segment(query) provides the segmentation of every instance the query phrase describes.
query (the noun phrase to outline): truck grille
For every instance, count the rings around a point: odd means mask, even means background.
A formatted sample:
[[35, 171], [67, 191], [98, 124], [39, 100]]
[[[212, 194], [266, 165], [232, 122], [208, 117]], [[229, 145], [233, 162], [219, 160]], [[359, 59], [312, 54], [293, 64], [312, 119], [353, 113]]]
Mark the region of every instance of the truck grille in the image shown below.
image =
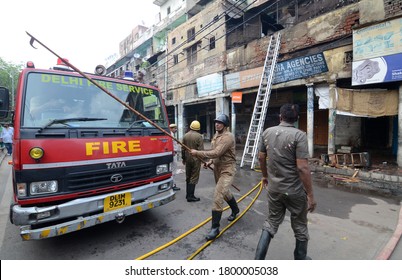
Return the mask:
[[[155, 175], [154, 166], [147, 164], [146, 166], [145, 164], [140, 166], [131, 166], [123, 168], [106, 170], [101, 170], [88, 172], [70, 173], [67, 178], [67, 182], [68, 190], [72, 191], [93, 189], [105, 187], [122, 184], [130, 182], [135, 182], [148, 179]], [[112, 182], [112, 176], [114, 176], [114, 180]]]

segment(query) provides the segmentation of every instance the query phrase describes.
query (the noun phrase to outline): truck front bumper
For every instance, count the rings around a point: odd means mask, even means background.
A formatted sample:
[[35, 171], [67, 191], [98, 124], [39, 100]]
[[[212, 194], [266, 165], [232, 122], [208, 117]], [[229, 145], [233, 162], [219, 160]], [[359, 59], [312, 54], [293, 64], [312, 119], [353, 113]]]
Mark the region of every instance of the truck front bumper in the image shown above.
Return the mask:
[[[165, 184], [172, 185], [172, 179], [170, 179], [127, 190], [91, 197], [77, 199], [60, 205], [47, 207], [30, 207], [26, 208], [18, 205], [14, 205], [11, 210], [12, 220], [15, 224], [20, 225], [20, 233], [23, 240], [38, 240], [66, 234], [96, 225], [114, 220], [121, 223], [125, 217], [141, 212], [169, 203], [175, 199], [175, 194], [172, 189], [162, 192], [157, 192], [160, 185]], [[129, 192], [134, 201], [140, 201], [129, 206], [111, 211], [90, 215], [87, 214], [102, 211], [105, 198], [109, 196]], [[38, 220], [36, 223], [30, 218], [46, 211], [52, 211], [55, 215], [40, 222], [45, 222], [52, 221], [52, 225], [40, 227]], [[71, 220], [61, 223], [57, 223], [58, 220], [67, 218], [68, 216]], [[37, 225], [35, 229], [32, 229], [32, 225]]]

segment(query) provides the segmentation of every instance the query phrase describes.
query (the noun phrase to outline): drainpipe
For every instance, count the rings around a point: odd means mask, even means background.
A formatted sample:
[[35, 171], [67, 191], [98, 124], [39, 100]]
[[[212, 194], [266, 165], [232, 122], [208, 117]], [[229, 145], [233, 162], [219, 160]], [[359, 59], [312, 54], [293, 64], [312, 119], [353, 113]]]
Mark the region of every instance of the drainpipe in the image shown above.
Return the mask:
[[335, 131], [336, 111], [336, 89], [335, 84], [330, 84], [329, 87], [329, 96], [330, 98], [329, 103], [329, 108], [328, 139], [328, 154], [335, 154]]
[[236, 135], [236, 115], [235, 106], [233, 102], [231, 102], [231, 109], [232, 107], [231, 114], [232, 112], [231, 117], [231, 132], [234, 134], [232, 135]]
[[314, 148], [314, 137], [313, 139], [314, 131], [314, 88], [312, 83], [310, 84], [306, 84], [307, 88], [307, 134], [308, 146], [309, 156], [313, 158]]
[[185, 111], [184, 104], [181, 102], [179, 102], [177, 106], [177, 124], [178, 128], [177, 135], [178, 139], [182, 139], [185, 133], [185, 125], [183, 115], [184, 117], [184, 109]]

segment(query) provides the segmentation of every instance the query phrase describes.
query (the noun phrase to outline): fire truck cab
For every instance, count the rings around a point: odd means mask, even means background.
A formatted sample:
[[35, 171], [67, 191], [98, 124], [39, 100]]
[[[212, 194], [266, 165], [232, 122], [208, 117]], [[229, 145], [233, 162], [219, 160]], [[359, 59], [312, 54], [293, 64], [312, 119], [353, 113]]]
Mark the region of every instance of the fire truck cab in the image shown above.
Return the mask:
[[[122, 222], [125, 217], [166, 204], [174, 200], [172, 165], [174, 153], [172, 139], [168, 135], [168, 118], [160, 92], [157, 88], [125, 79], [119, 79], [96, 75], [87, 75], [118, 98], [151, 120], [167, 132], [161, 131], [110, 96], [81, 75], [62, 66], [52, 69], [36, 69], [32, 63], [28, 63], [26, 68], [21, 71], [16, 92], [13, 121], [14, 129], [12, 164], [14, 197], [10, 210], [10, 218], [12, 223], [20, 227], [20, 234], [24, 240], [42, 239], [61, 235], [110, 221]], [[3, 88], [0, 92], [0, 99], [5, 99], [9, 92]], [[8, 102], [2, 102], [0, 111], [8, 110]]]

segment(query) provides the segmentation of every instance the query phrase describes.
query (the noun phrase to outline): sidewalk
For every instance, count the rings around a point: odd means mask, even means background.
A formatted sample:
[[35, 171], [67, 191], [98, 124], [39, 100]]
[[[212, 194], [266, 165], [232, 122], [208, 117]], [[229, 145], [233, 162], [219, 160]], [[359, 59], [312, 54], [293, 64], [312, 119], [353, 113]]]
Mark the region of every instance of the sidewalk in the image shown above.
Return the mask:
[[[358, 187], [371, 189], [389, 193], [389, 194], [394, 195], [402, 196], [402, 168], [371, 168], [371, 169], [343, 167], [333, 167], [324, 165], [319, 158], [314, 157], [314, 158], [309, 159], [309, 164], [311, 172], [322, 173], [331, 177], [338, 181], [343, 181], [344, 183], [348, 183]], [[236, 160], [239, 165], [242, 159], [244, 146], [238, 145], [236, 147]], [[204, 142], [205, 149], [209, 149], [211, 143], [207, 142]], [[242, 168], [250, 168], [250, 166], [246, 166]]]

